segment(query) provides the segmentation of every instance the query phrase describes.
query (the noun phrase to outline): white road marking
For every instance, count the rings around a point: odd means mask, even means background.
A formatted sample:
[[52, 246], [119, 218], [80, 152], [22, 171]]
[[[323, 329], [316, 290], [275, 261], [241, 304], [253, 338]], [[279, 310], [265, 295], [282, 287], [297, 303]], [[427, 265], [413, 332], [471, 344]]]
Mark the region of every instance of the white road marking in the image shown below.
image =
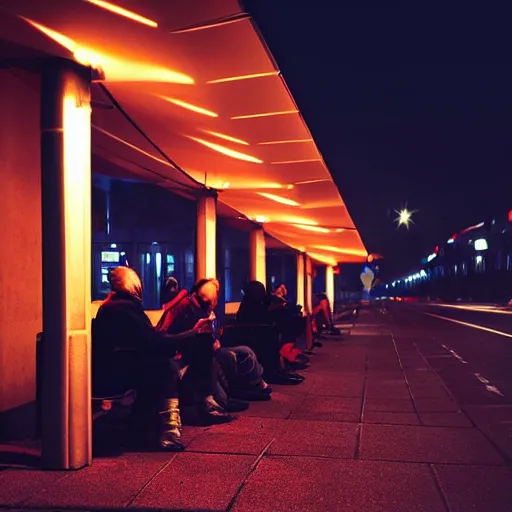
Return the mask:
[[478, 312], [482, 312], [500, 314], [505, 314], [512, 315], [512, 310], [502, 309], [496, 306], [490, 306], [480, 305], [482, 306], [474, 305], [472, 306], [466, 305], [442, 304], [431, 304], [436, 307], [440, 307], [456, 309], [471, 311]]
[[499, 395], [500, 396], [504, 397], [504, 396], [498, 388], [490, 384], [490, 381], [478, 373], [474, 373], [475, 377], [482, 383], [485, 385], [487, 391], [492, 392]]
[[512, 338], [512, 334], [507, 333], [479, 325], [461, 321], [431, 313], [425, 313], [426, 315], [445, 320], [454, 323], [481, 330], [488, 332], [505, 337]]
[[442, 347], [453, 355], [453, 357], [454, 357], [462, 363], [467, 365], [467, 361], [466, 361], [456, 352], [443, 344]]

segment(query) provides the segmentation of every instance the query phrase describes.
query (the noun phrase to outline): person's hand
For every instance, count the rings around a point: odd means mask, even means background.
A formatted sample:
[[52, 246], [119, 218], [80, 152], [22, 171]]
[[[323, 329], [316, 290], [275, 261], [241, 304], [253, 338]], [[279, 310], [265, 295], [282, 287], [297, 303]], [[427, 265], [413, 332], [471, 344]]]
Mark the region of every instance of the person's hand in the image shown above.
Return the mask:
[[219, 340], [217, 338], [214, 342], [213, 346], [213, 350], [216, 351], [220, 349], [221, 349], [221, 344]]
[[202, 318], [198, 320], [198, 321], [195, 325], [193, 329], [193, 330], [204, 331], [208, 325], [211, 329], [211, 322], [210, 318]]

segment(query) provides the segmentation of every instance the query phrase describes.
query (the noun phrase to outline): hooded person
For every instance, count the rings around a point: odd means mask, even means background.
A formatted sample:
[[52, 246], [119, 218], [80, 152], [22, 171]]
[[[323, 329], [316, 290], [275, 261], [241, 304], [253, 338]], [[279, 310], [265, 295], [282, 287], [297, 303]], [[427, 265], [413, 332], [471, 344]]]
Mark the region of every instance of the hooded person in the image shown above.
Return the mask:
[[180, 451], [184, 449], [181, 439], [181, 425], [178, 395], [179, 368], [174, 358], [176, 350], [171, 340], [161, 333], [156, 332], [142, 306], [142, 286], [140, 278], [134, 270], [128, 267], [117, 267], [111, 271], [110, 280], [112, 290], [100, 307], [93, 324], [92, 349], [93, 393], [103, 396], [111, 396], [135, 388], [137, 392], [137, 402], [144, 403], [150, 413], [158, 413], [160, 424], [158, 444], [162, 450]]
[[179, 285], [178, 281], [175, 277], [171, 276], [166, 279], [164, 286], [162, 290], [162, 296], [161, 300], [162, 306], [165, 310], [165, 305], [170, 302], [178, 295], [179, 291]]

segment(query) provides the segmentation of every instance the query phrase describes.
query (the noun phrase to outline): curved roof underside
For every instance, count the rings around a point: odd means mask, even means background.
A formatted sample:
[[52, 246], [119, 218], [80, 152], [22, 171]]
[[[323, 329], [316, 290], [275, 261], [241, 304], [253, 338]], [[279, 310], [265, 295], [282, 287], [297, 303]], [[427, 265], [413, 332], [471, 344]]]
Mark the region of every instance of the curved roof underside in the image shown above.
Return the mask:
[[[192, 195], [205, 186], [219, 189], [219, 200], [226, 205], [254, 221], [263, 222], [268, 233], [291, 247], [308, 252], [315, 259], [329, 263], [363, 261], [367, 252], [335, 184], [287, 87], [263, 40], [249, 17], [243, 13], [237, 0], [189, 0], [182, 2], [155, 0], [119, 0], [109, 3], [98, 0], [0, 0], [0, 7], [7, 12], [0, 17], [2, 39], [42, 53], [72, 58], [103, 70], [105, 81], [93, 85], [93, 147], [95, 170], [149, 181], [184, 195]], [[112, 108], [112, 97], [131, 119], [172, 161], [165, 159], [117, 108]], [[146, 18], [136, 21], [106, 8], [114, 5]]]

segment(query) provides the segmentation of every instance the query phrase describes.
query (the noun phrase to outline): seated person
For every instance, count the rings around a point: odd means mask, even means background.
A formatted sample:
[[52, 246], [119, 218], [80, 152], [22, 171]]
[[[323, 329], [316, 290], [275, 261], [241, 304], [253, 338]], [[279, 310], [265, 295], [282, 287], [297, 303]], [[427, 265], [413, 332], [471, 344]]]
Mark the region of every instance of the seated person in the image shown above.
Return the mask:
[[284, 343], [281, 349], [281, 356], [294, 367], [298, 369], [307, 367], [308, 358], [301, 350], [295, 347], [295, 343], [296, 339], [305, 333], [305, 324], [301, 313], [302, 307], [287, 300], [288, 291], [285, 285], [281, 284], [271, 296], [270, 312], [276, 316], [283, 329], [283, 335], [288, 341]]
[[328, 298], [325, 293], [315, 294], [313, 298], [313, 309], [312, 313], [314, 324], [314, 329], [318, 332], [325, 330], [332, 334], [340, 334], [340, 331], [334, 327], [331, 306]]
[[160, 421], [159, 447], [164, 450], [179, 451], [185, 449], [179, 437], [181, 425], [178, 396], [179, 369], [175, 360], [176, 350], [171, 342], [162, 334], [156, 333], [142, 306], [142, 285], [138, 275], [130, 268], [122, 266], [112, 270], [110, 278], [112, 291], [100, 307], [94, 321], [92, 345], [93, 396], [110, 396], [122, 394], [131, 389], [137, 389], [137, 402], [144, 402], [151, 413], [158, 414]]
[[253, 351], [248, 347], [222, 348], [216, 332], [214, 309], [217, 305], [220, 285], [216, 279], [204, 279], [197, 282], [188, 295], [184, 289], [180, 292], [173, 302], [167, 305], [157, 328], [169, 333], [176, 332], [185, 332], [190, 329], [197, 328], [211, 333], [214, 353], [229, 386], [229, 390], [224, 389], [224, 393], [219, 389], [218, 382], [214, 381], [217, 397], [222, 402], [222, 406], [231, 410], [238, 408], [229, 396], [229, 391], [236, 392], [240, 395], [258, 397], [257, 392], [262, 393], [268, 397], [271, 391], [267, 384], [261, 378], [263, 371]]
[[177, 295], [179, 291], [179, 284], [176, 278], [172, 276], [168, 277], [162, 290], [162, 294], [161, 303], [163, 308], [165, 308], [165, 305], [173, 300]]
[[276, 373], [271, 378], [282, 376], [284, 372], [287, 379], [302, 381], [304, 378], [298, 374], [291, 372], [286, 372], [286, 366], [284, 360], [288, 357], [294, 357], [289, 355], [294, 346], [294, 336], [298, 335], [295, 322], [290, 322], [290, 315], [285, 310], [285, 302], [280, 300], [274, 302], [272, 296], [267, 295], [264, 285], [257, 281], [250, 281], [244, 289], [244, 296], [237, 313], [237, 323], [244, 325], [275, 325], [281, 336], [281, 341], [278, 351], [277, 359], [281, 358], [280, 362], [272, 360], [276, 357], [273, 352], [274, 347], [268, 345], [266, 353], [262, 355], [266, 360], [264, 367], [267, 365], [273, 369], [272, 373]]

